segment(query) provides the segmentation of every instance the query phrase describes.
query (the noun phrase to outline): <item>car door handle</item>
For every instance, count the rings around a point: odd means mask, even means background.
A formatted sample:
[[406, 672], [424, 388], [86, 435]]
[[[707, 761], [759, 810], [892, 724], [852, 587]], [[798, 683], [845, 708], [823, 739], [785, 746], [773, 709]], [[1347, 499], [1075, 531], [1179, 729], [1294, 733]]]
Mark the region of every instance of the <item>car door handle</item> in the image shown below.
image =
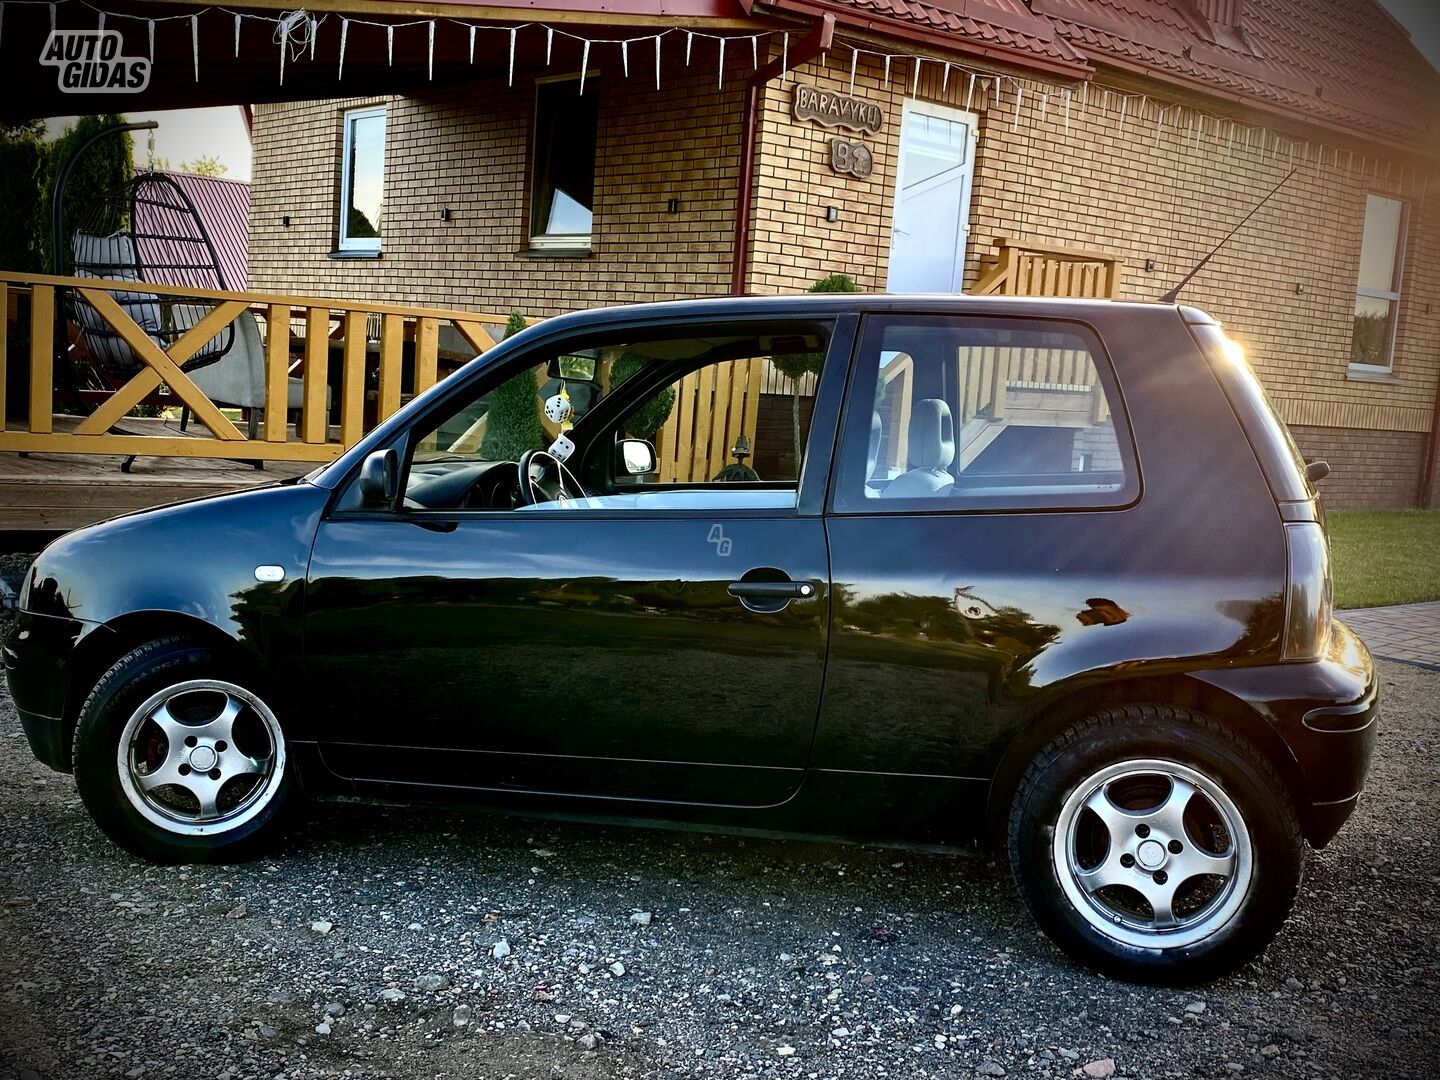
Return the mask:
[[727, 588], [728, 594], [736, 598], [769, 601], [812, 597], [815, 593], [815, 587], [812, 583], [803, 581], [750, 581], [742, 580], [730, 583]]

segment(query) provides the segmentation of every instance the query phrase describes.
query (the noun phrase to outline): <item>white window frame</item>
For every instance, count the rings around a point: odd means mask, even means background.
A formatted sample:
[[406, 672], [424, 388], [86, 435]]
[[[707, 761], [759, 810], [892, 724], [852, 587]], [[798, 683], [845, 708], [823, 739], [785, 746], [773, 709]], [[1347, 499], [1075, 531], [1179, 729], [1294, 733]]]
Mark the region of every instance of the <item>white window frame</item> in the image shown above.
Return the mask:
[[[534, 200], [537, 194], [537, 180], [535, 164], [538, 135], [540, 88], [543, 84], [580, 80], [582, 75], [578, 72], [536, 78], [530, 138], [530, 198], [527, 202], [527, 231], [533, 228]], [[529, 247], [534, 250], [584, 251], [592, 249], [594, 211], [592, 206], [592, 232], [583, 234], [529, 234]], [[599, 70], [586, 67], [584, 77], [587, 86], [601, 74]], [[598, 166], [598, 144], [596, 160]]]
[[[368, 117], [386, 115], [386, 105], [380, 105], [347, 110], [343, 114], [343, 140], [341, 164], [341, 181], [340, 202], [337, 215], [338, 219], [337, 247], [340, 251], [380, 253], [383, 237], [383, 229], [381, 236], [352, 238], [347, 235], [348, 211], [351, 204], [353, 177], [351, 168], [355, 121]], [[388, 143], [388, 121], [387, 117], [386, 136]]]
[[[1387, 363], [1381, 364], [1348, 363], [1349, 371], [1361, 375], [1388, 375], [1393, 372], [1395, 345], [1400, 318], [1400, 302], [1409, 218], [1409, 205], [1405, 200], [1377, 192], [1366, 192], [1367, 205], [1370, 198], [1384, 199], [1399, 204], [1400, 210], [1396, 241], [1395, 260], [1391, 276], [1392, 290], [1383, 290], [1361, 287], [1357, 282], [1356, 297], [1389, 300], [1392, 307], [1389, 338], [1386, 349]], [[1362, 218], [1361, 255], [1365, 242]]]

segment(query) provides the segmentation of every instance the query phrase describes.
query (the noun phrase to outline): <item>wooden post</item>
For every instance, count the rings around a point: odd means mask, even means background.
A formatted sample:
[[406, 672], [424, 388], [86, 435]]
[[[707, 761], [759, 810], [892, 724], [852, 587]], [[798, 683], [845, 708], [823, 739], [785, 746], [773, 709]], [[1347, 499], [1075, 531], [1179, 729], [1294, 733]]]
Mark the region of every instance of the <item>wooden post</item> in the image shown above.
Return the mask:
[[346, 312], [343, 325], [344, 329], [341, 402], [341, 422], [340, 441], [347, 449], [362, 438], [364, 427], [366, 335], [366, 312], [352, 310]]
[[419, 394], [437, 382], [438, 351], [438, 320], [432, 317], [422, 317], [417, 320], [415, 340], [415, 392]]
[[388, 314], [381, 317], [377, 422], [386, 418], [399, 409], [401, 400], [401, 382], [403, 351], [403, 317]]
[[289, 360], [289, 332], [290, 306], [281, 304], [272, 304], [267, 306], [266, 375], [265, 407], [263, 419], [265, 442], [282, 443], [287, 440], [287, 421], [289, 390], [288, 376]]
[[53, 429], [53, 378], [55, 290], [52, 286], [34, 285], [31, 296], [31, 337], [29, 415], [29, 431], [35, 434], [50, 434]]
[[329, 362], [328, 348], [330, 311], [326, 308], [310, 307], [306, 312], [305, 349], [303, 380], [303, 411], [300, 436], [302, 442], [315, 444], [327, 442], [328, 437], [328, 422], [326, 394]]

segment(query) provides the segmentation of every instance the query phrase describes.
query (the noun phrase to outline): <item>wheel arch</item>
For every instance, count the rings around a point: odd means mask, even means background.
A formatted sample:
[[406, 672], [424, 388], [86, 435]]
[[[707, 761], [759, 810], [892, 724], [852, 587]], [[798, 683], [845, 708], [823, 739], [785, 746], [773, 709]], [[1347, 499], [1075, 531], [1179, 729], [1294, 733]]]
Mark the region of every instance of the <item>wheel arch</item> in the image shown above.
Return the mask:
[[1183, 674], [1143, 677], [1060, 689], [1057, 696], [1050, 696], [1027, 719], [1005, 747], [991, 780], [982, 842], [994, 850], [1002, 850], [1010, 804], [1030, 762], [1057, 735], [1076, 720], [1106, 708], [1151, 704], [1187, 708], [1231, 725], [1273, 763], [1300, 814], [1305, 833], [1310, 833], [1310, 803], [1301, 766], [1285, 740], [1252, 705], [1216, 686]]
[[245, 665], [246, 671], [259, 672], [253, 653], [239, 641], [212, 623], [186, 613], [170, 611], [139, 611], [121, 615], [98, 627], [79, 641], [68, 662], [70, 669], [63, 714], [65, 729], [63, 741], [66, 769], [73, 769], [73, 734], [83, 706], [91, 691], [108, 669], [128, 653], [147, 642], [166, 637], [181, 637]]

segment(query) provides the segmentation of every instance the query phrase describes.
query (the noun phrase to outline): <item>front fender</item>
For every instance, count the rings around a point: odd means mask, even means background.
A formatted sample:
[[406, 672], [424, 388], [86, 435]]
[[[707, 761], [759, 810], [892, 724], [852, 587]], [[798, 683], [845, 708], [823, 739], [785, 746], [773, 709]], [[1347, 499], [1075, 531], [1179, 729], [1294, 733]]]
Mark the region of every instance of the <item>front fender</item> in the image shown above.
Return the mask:
[[[311, 546], [329, 491], [301, 482], [203, 499], [128, 515], [65, 535], [40, 554], [26, 577], [12, 648], [27, 628], [26, 647], [11, 660], [11, 681], [20, 708], [59, 718], [79, 687], [70, 684], [94, 674], [95, 657], [101, 666], [133, 641], [167, 632], [206, 631], [225, 636], [280, 684], [293, 686], [300, 674], [304, 588]], [[257, 581], [257, 566], [280, 567], [279, 581]]]

